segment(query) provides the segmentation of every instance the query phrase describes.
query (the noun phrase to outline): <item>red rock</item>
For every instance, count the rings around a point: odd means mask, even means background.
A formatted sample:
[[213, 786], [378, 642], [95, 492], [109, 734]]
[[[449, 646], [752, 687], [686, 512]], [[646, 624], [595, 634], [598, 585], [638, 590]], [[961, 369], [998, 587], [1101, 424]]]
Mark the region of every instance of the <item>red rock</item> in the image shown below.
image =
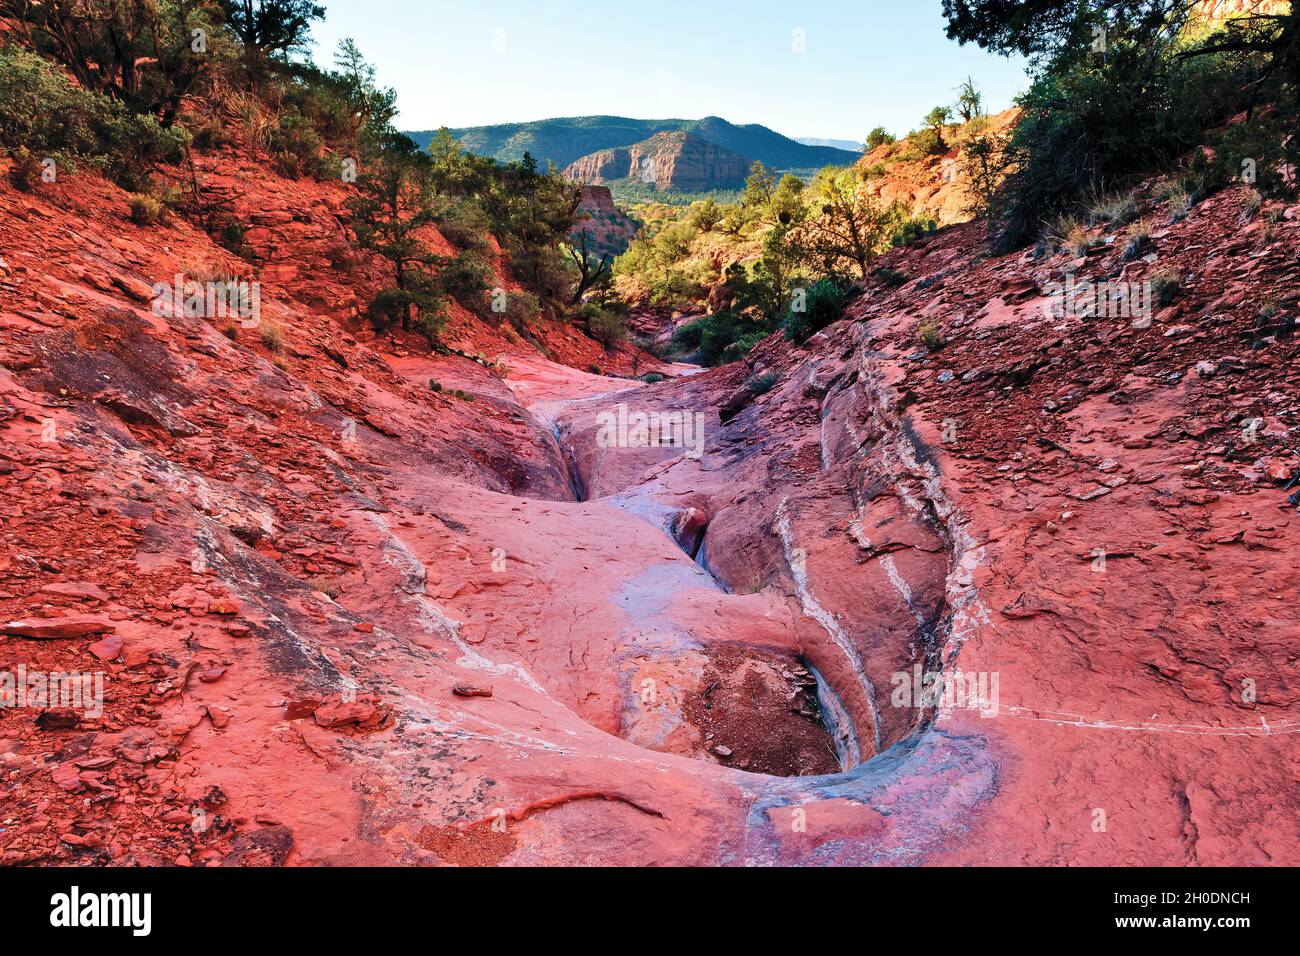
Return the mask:
[[1294, 462], [1277, 459], [1268, 459], [1264, 465], [1264, 473], [1269, 480], [1276, 483], [1282, 483], [1289, 482], [1297, 473], [1300, 469]]
[[80, 725], [81, 719], [80, 713], [74, 710], [45, 710], [38, 714], [35, 722], [38, 729], [48, 732], [55, 731], [64, 731], [74, 729]]
[[275, 826], [240, 835], [233, 841], [231, 851], [224, 859], [223, 864], [229, 866], [248, 866], [257, 867], [282, 866], [295, 844], [293, 832], [288, 826]]
[[55, 767], [52, 772], [53, 781], [62, 789], [74, 793], [79, 793], [85, 791], [85, 786], [75, 766], [71, 763], [63, 763]]
[[110, 756], [104, 756], [100, 757], [82, 758], [74, 761], [75, 765], [84, 770], [102, 770], [111, 766], [116, 762], [117, 758]]
[[207, 606], [207, 612], [210, 614], [228, 616], [240, 614], [240, 606], [236, 601], [224, 599], [209, 602]]
[[123, 651], [124, 642], [120, 636], [112, 635], [96, 642], [88, 647], [91, 653], [100, 660], [107, 661], [116, 659]]
[[98, 586], [89, 582], [61, 582], [42, 586], [41, 593], [77, 598], [102, 602], [108, 600], [108, 594]]
[[375, 629], [374, 624], [369, 622], [360, 622], [354, 625], [354, 630], [361, 633], [373, 633]]
[[378, 701], [358, 699], [350, 702], [342, 700], [337, 694], [325, 699], [312, 715], [317, 726], [330, 729], [354, 728], [360, 730], [373, 730], [381, 728], [389, 721], [391, 714], [390, 709]]
[[489, 698], [493, 696], [493, 688], [490, 686], [461, 683], [456, 685], [453, 689], [454, 694], [461, 697], [472, 698], [476, 697]]
[[300, 700], [293, 700], [286, 703], [285, 720], [297, 720], [312, 716], [321, 704], [320, 699], [309, 698]]
[[[1067, 256], [988, 255], [983, 223], [956, 224], [881, 257], [906, 283], [869, 278], [849, 303], [847, 316], [799, 347], [778, 334], [755, 346], [742, 364], [685, 372], [628, 346], [607, 351], [572, 325], [538, 316], [529, 331], [547, 352], [449, 302], [447, 335], [460, 351], [497, 358], [506, 376], [460, 356], [439, 356], [418, 336], [374, 331], [365, 317], [379, 262], [355, 251], [337, 265], [328, 252], [348, 252], [342, 184], [285, 180], [242, 151], [193, 152], [206, 191], [243, 222], [263, 277], [264, 308], [290, 330], [285, 356], [274, 366], [254, 331], [232, 344], [206, 324], [147, 317], [84, 251], [160, 277], [205, 262], [245, 268], [182, 221], [136, 230], [121, 216], [126, 196], [88, 168], [57, 192], [23, 194], [0, 184], [0, 236], [28, 271], [4, 290], [0, 352], [28, 371], [0, 378], [0, 601], [9, 609], [47, 582], [51, 566], [90, 575], [122, 605], [115, 623], [129, 646], [111, 712], [84, 734], [31, 734], [31, 716], [6, 714], [0, 744], [11, 788], [6, 819], [47, 824], [39, 863], [64, 833], [82, 841], [111, 821], [113, 864], [1295, 865], [1295, 557], [1300, 527], [1279, 488], [1259, 489], [1240, 457], [1289, 459], [1299, 390], [1296, 336], [1254, 345], [1255, 304], [1268, 296], [1289, 300], [1283, 267], [1298, 258], [1298, 231], [1289, 219], [1260, 256], [1238, 221], [1244, 189], [1230, 186], [1158, 233], [1160, 263], [1121, 262], [1122, 242], [1097, 247], [1086, 271], [1138, 280], [1170, 267], [1188, 277], [1180, 305], [1159, 320], [1195, 323], [1180, 337], [1122, 322], [1043, 319], [1040, 302], [1025, 298], [1063, 274]], [[950, 669], [1001, 676], [999, 712], [987, 718], [960, 709], [920, 710], [891, 701], [891, 679], [932, 648]], [[601, 447], [595, 417], [619, 403], [704, 416], [705, 449], [698, 460], [674, 450]], [[961, 218], [961, 184], [937, 183], [942, 158], [902, 160], [906, 144], [881, 147], [862, 162], [891, 166], [863, 187], [947, 225]], [[789, 727], [745, 701], [746, 680], [852, 764], [906, 740], [889, 758], [844, 776], [774, 783], [755, 773], [769, 744], [792, 773], [810, 768]], [[845, 739], [833, 741], [802, 714], [811, 699], [764, 656], [805, 661], [837, 692]], [[204, 850], [158, 818], [218, 785], [233, 795], [224, 815], [237, 831], [203, 836]], [[363, 734], [385, 705], [300, 700], [344, 674], [412, 715], [399, 733]], [[351, 573], [342, 611], [308, 592], [307, 561], [341, 570], [323, 555], [347, 552], [365, 569]], [[628, 319], [653, 339], [704, 312], [702, 301], [678, 314], [638, 305]], [[197, 653], [240, 664], [223, 686], [181, 684]], [[718, 410], [758, 373], [778, 383], [724, 427]], [[918, 318], [932, 316], [949, 338], [938, 357], [918, 352]], [[95, 661], [81, 646], [16, 647], [14, 657]], [[492, 684], [491, 708], [447, 702], [448, 688]], [[1123, 490], [1094, 494], [1091, 465], [1113, 459]], [[250, 626], [208, 606], [230, 599], [196, 585], [236, 588]], [[345, 439], [346, 422], [369, 416], [394, 437]], [[47, 414], [78, 441], [53, 447], [38, 440]], [[1099, 550], [1134, 554], [1099, 573], [1077, 558]], [[349, 620], [372, 622], [381, 638], [343, 641]], [[321, 348], [357, 328], [343, 367]], [[480, 396], [476, 403], [434, 395], [430, 378]], [[297, 829], [247, 833], [253, 818], [285, 820]], [[1258, 447], [1242, 445], [1238, 424], [1259, 416]], [[671, 376], [658, 386], [583, 371]], [[210, 566], [191, 574], [192, 547], [213, 547]], [[54, 764], [117, 757], [76, 774]], [[688, 535], [674, 536], [674, 518], [696, 508]]]
[[27, 619], [0, 624], [0, 632], [7, 635], [35, 639], [70, 639], [99, 634], [110, 633], [116, 630], [116, 626], [106, 618], [88, 615], [72, 615], [64, 617]]

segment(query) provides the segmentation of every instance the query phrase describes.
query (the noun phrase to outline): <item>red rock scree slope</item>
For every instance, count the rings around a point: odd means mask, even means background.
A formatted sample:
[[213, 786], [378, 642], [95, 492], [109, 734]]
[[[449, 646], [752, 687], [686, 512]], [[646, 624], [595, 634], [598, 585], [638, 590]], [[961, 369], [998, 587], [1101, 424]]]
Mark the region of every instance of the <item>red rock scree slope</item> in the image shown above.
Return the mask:
[[[649, 386], [577, 372], [460, 317], [459, 335], [508, 372], [347, 331], [367, 281], [332, 268], [340, 197], [324, 187], [209, 169], [260, 216], [252, 236], [269, 333], [152, 311], [150, 286], [210, 260], [244, 269], [183, 222], [134, 228], [123, 194], [87, 176], [27, 195], [0, 187], [0, 673], [100, 673], [103, 706], [0, 709], [0, 857], [6, 865], [655, 864], [1298, 864], [1297, 569], [1297, 352], [1285, 318], [1295, 315], [1296, 210], [1242, 224], [1243, 197], [1230, 189], [1153, 237], [1150, 257], [1125, 265], [1113, 240], [1079, 262], [979, 257], [979, 226], [954, 227], [889, 258], [905, 283], [859, 289], [845, 319], [799, 348], [773, 337], [741, 364]], [[1048, 285], [1068, 266], [1080, 276], [1142, 278], [1175, 268], [1183, 289], [1150, 323], [1048, 315]], [[983, 711], [909, 695], [914, 674], [984, 678]], [[629, 447], [641, 413], [692, 428], [686, 447]], [[474, 395], [473, 402], [427, 388], [429, 377]]]

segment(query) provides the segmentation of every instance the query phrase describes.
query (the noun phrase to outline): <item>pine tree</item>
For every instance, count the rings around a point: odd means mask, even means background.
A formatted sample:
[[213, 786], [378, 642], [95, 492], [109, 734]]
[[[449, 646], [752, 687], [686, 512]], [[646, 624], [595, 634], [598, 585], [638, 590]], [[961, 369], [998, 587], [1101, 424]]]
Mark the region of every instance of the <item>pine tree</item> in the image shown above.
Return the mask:
[[391, 133], [364, 159], [355, 194], [348, 202], [357, 244], [383, 257], [392, 265], [393, 285], [376, 296], [369, 307], [373, 319], [384, 324], [399, 321], [404, 330], [416, 325], [433, 340], [445, 319], [443, 301], [430, 270], [441, 261], [420, 238], [420, 231], [434, 222], [437, 196], [432, 184], [432, 164], [411, 139], [399, 133]]

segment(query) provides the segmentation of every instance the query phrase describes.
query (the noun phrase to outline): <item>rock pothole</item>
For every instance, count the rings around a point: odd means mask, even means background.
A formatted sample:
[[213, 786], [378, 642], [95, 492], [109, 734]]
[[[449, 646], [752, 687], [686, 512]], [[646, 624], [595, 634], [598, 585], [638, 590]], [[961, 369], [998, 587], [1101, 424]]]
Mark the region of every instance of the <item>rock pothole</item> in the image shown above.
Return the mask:
[[789, 777], [835, 774], [842, 770], [832, 734], [823, 721], [818, 696], [818, 681], [813, 671], [798, 658], [733, 644], [712, 646], [702, 651], [706, 660], [699, 686], [684, 696], [684, 719], [699, 732], [701, 745], [709, 757], [726, 766], [755, 773]]

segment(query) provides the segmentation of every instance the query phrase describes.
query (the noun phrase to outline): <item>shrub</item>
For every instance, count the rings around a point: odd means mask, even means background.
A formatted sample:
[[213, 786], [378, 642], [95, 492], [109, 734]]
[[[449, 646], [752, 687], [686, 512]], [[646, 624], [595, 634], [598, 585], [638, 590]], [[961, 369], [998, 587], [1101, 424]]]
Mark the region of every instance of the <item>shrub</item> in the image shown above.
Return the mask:
[[428, 383], [431, 390], [437, 393], [443, 392], [443, 385], [435, 379], [431, 378]]
[[1182, 291], [1182, 278], [1180, 274], [1172, 270], [1161, 270], [1151, 277], [1152, 296], [1157, 307], [1162, 308], [1171, 304]]
[[1211, 159], [1205, 151], [1199, 149], [1188, 167], [1179, 178], [1178, 185], [1182, 192], [1190, 197], [1189, 207], [1215, 193], [1229, 184], [1230, 178], [1221, 162]]
[[1060, 215], [1049, 223], [1044, 233], [1044, 238], [1052, 251], [1066, 251], [1074, 258], [1079, 258], [1087, 254], [1094, 244], [1079, 221], [1073, 215]]
[[206, 256], [197, 260], [186, 262], [184, 270], [187, 277], [199, 283], [222, 282], [230, 282], [235, 281], [239, 278], [232, 269], [228, 267], [222, 259], [214, 256]]
[[311, 579], [310, 583], [313, 590], [333, 600], [337, 599], [341, 592], [341, 587], [336, 580], [327, 575], [316, 575]]
[[1150, 224], [1144, 220], [1131, 225], [1127, 233], [1127, 239], [1123, 253], [1124, 261], [1132, 261], [1139, 257], [1150, 241]]
[[38, 158], [55, 158], [60, 171], [73, 170], [82, 162], [117, 180], [125, 188], [140, 191], [158, 163], [178, 161], [190, 138], [183, 128], [163, 128], [153, 116], [132, 114], [122, 103], [74, 85], [61, 71], [38, 56], [20, 49], [0, 47], [0, 146], [10, 150], [25, 149]]
[[737, 361], [746, 357], [750, 351], [764, 340], [769, 334], [765, 329], [744, 334], [740, 338], [726, 346], [723, 352], [722, 361], [726, 363]]
[[640, 380], [646, 384], [652, 385], [662, 382], [666, 380], [666, 376], [660, 373], [652, 372], [642, 376]]
[[1134, 194], [1118, 192], [1098, 195], [1088, 203], [1088, 220], [1091, 225], [1101, 225], [1111, 223], [1121, 226], [1125, 226], [1137, 219], [1140, 211]]
[[1263, 197], [1257, 189], [1249, 189], [1244, 197], [1242, 210], [1240, 218], [1243, 224], [1249, 222], [1254, 219], [1261, 209], [1263, 204]]
[[895, 221], [889, 233], [889, 244], [893, 247], [903, 247], [911, 245], [937, 232], [937, 223], [934, 219], [924, 218], [913, 218], [904, 211], [902, 206], [896, 203], [887, 212]]
[[582, 313], [587, 329], [592, 336], [603, 345], [606, 351], [610, 351], [618, 344], [627, 338], [627, 327], [624, 318], [613, 311], [599, 308], [592, 303], [583, 307]]
[[164, 220], [167, 214], [167, 207], [160, 199], [154, 196], [145, 194], [135, 194], [129, 198], [130, 218], [135, 224], [143, 226], [152, 225]]
[[763, 328], [751, 319], [730, 311], [721, 311], [713, 315], [700, 318], [679, 328], [673, 336], [674, 346], [680, 351], [689, 352], [695, 361], [702, 365], [711, 367], [733, 359], [727, 355], [728, 348]]
[[706, 199], [692, 204], [687, 215], [687, 220], [693, 229], [701, 233], [711, 232], [723, 219], [724, 210], [714, 199]]
[[443, 294], [455, 300], [479, 316], [485, 316], [490, 313], [490, 303], [486, 294], [492, 287], [493, 274], [490, 265], [479, 253], [466, 251], [445, 261], [437, 273], [437, 285]]
[[259, 323], [259, 335], [264, 345], [274, 354], [278, 356], [284, 352], [285, 342], [283, 329], [279, 323], [265, 319]]
[[41, 177], [43, 165], [31, 152], [24, 147], [19, 147], [11, 151], [12, 166], [9, 174], [11, 180], [16, 187], [24, 191], [29, 191]]
[[918, 337], [925, 348], [931, 352], [938, 352], [946, 343], [941, 328], [938, 323], [932, 320], [927, 320], [918, 327]]
[[486, 250], [489, 245], [487, 237], [490, 227], [490, 223], [485, 213], [475, 203], [465, 200], [448, 200], [439, 209], [435, 217], [435, 221], [439, 231], [448, 242], [461, 249]]
[[1171, 224], [1177, 224], [1185, 219], [1195, 204], [1195, 196], [1178, 186], [1171, 192], [1166, 201], [1166, 205], [1169, 213]]
[[792, 308], [784, 321], [784, 328], [787, 338], [801, 345], [810, 337], [839, 319], [842, 314], [847, 292], [846, 288], [833, 279], [823, 279], [814, 283], [807, 291], [804, 302], [805, 310], [797, 312]]
[[901, 158], [907, 161], [919, 161], [929, 157], [947, 152], [948, 146], [938, 131], [932, 128], [928, 128], [912, 134], [908, 137], [908, 146]]
[[750, 377], [743, 385], [754, 396], [760, 396], [772, 390], [780, 379], [780, 375], [774, 370]]
[[1288, 140], [1288, 132], [1276, 118], [1257, 119], [1231, 124], [1213, 143], [1213, 160], [1205, 159], [1206, 165], [1214, 166], [1214, 176], [1210, 177], [1210, 184], [1242, 181], [1254, 186], [1262, 195], [1273, 198], [1294, 196], [1295, 182], [1289, 182], [1284, 174], [1288, 161], [1285, 144]]
[[1213, 57], [1180, 58], [1175, 47], [1128, 42], [1121, 36], [1113, 36], [1106, 58], [1069, 59], [1042, 71], [1018, 102], [1023, 112], [1008, 149], [1012, 170], [1006, 182], [1007, 220], [998, 245], [1004, 250], [1028, 243], [1038, 222], [1076, 209], [1087, 195], [1111, 190], [1132, 176], [1165, 167], [1203, 140], [1203, 131], [1233, 114], [1242, 105], [1246, 86], [1225, 62]]
[[244, 243], [248, 228], [247, 224], [239, 220], [229, 219], [217, 226], [217, 241], [219, 245], [236, 255], [243, 256], [247, 250]]
[[540, 313], [540, 300], [534, 295], [527, 292], [510, 292], [505, 298], [506, 309], [504, 313], [500, 313], [515, 331], [522, 335], [528, 334], [530, 325], [536, 320]]
[[192, 144], [195, 149], [203, 151], [213, 150], [233, 144], [234, 140], [226, 124], [219, 118], [207, 112], [201, 113], [187, 113], [183, 115], [181, 121], [192, 137]]
[[887, 132], [883, 127], [875, 127], [868, 135], [865, 141], [865, 146], [868, 151], [872, 150], [882, 145], [892, 144], [896, 141], [895, 137]]
[[[317, 174], [325, 171], [320, 164], [324, 142], [321, 136], [309, 119], [295, 109], [282, 110], [276, 122], [267, 131], [267, 149], [277, 170], [283, 175], [295, 178], [308, 173]], [[339, 167], [335, 165], [332, 173], [337, 176]], [[316, 176], [323, 179], [328, 176]]]
[[597, 363], [590, 363], [587, 367], [587, 372], [594, 375], [603, 375], [604, 373], [602, 366]]
[[368, 315], [376, 328], [383, 330], [408, 321], [413, 311], [418, 329], [431, 341], [436, 339], [446, 321], [445, 302], [436, 289], [426, 288], [421, 285], [406, 289], [391, 288], [382, 291], [373, 298], [368, 307]]
[[886, 286], [891, 288], [900, 286], [909, 281], [909, 277], [903, 272], [887, 267], [882, 266], [874, 269], [873, 274]]

